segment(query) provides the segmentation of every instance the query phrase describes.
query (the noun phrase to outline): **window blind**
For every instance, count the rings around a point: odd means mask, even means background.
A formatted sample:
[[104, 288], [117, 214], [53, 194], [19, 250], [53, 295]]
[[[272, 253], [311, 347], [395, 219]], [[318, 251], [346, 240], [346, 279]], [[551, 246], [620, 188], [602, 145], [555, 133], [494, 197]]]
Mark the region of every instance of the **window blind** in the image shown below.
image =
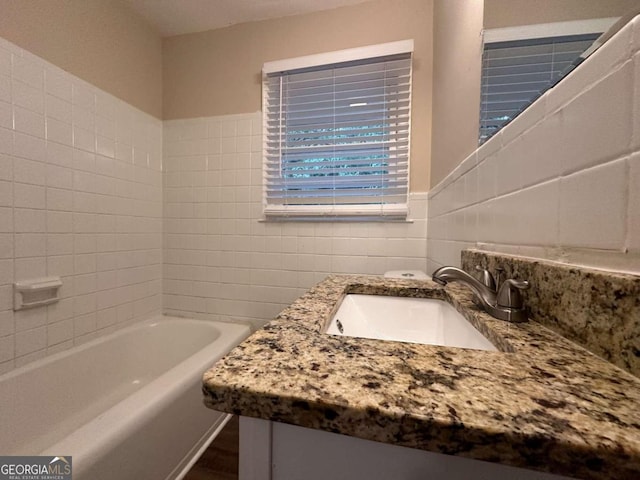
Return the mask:
[[265, 74], [263, 87], [264, 103], [264, 211], [266, 216], [286, 216], [349, 215], [406, 216], [408, 187], [411, 86], [411, 54], [407, 53]]
[[515, 117], [543, 93], [573, 69], [579, 62], [581, 54], [599, 37], [600, 33], [488, 43], [484, 47], [482, 67], [480, 135], [480, 143], [489, 138]]

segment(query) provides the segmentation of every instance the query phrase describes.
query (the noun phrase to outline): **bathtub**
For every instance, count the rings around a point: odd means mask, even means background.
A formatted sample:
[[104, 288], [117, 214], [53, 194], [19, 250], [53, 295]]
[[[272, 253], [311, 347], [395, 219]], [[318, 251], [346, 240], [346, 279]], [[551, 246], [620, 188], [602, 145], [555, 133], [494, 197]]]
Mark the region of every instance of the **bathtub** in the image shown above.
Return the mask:
[[180, 479], [231, 416], [205, 408], [202, 402], [201, 381], [203, 372], [233, 347], [249, 335], [249, 328], [242, 325], [158, 316], [96, 340], [32, 363], [0, 376], [0, 455], [39, 455], [72, 456], [73, 480], [128, 479], [145, 480]]

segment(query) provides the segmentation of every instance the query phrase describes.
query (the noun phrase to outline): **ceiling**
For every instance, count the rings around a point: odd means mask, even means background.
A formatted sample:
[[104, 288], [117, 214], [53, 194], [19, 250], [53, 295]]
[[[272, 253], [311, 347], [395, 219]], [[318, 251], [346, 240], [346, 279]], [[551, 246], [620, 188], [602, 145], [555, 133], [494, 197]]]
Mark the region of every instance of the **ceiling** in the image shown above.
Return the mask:
[[158, 30], [163, 37], [203, 31], [245, 22], [275, 18], [331, 9], [343, 6], [361, 3], [367, 0], [122, 0], [144, 17]]

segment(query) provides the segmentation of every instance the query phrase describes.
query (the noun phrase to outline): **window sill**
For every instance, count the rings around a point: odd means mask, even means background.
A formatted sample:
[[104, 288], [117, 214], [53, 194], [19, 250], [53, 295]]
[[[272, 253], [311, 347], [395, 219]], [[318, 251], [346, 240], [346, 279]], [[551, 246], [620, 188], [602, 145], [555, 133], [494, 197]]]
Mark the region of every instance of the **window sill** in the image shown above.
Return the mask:
[[290, 223], [294, 222], [315, 223], [345, 223], [349, 222], [356, 223], [414, 223], [414, 219], [407, 219], [378, 216], [287, 216], [272, 217], [264, 217], [258, 220], [259, 223]]

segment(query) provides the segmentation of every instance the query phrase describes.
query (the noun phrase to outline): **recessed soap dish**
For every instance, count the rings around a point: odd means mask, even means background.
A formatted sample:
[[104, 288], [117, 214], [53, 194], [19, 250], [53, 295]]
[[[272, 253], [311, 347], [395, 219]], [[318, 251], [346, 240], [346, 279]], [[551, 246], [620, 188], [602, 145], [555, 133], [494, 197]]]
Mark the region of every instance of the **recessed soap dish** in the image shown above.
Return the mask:
[[46, 277], [21, 281], [14, 283], [14, 311], [47, 305], [59, 301], [59, 289], [62, 285], [61, 277]]

